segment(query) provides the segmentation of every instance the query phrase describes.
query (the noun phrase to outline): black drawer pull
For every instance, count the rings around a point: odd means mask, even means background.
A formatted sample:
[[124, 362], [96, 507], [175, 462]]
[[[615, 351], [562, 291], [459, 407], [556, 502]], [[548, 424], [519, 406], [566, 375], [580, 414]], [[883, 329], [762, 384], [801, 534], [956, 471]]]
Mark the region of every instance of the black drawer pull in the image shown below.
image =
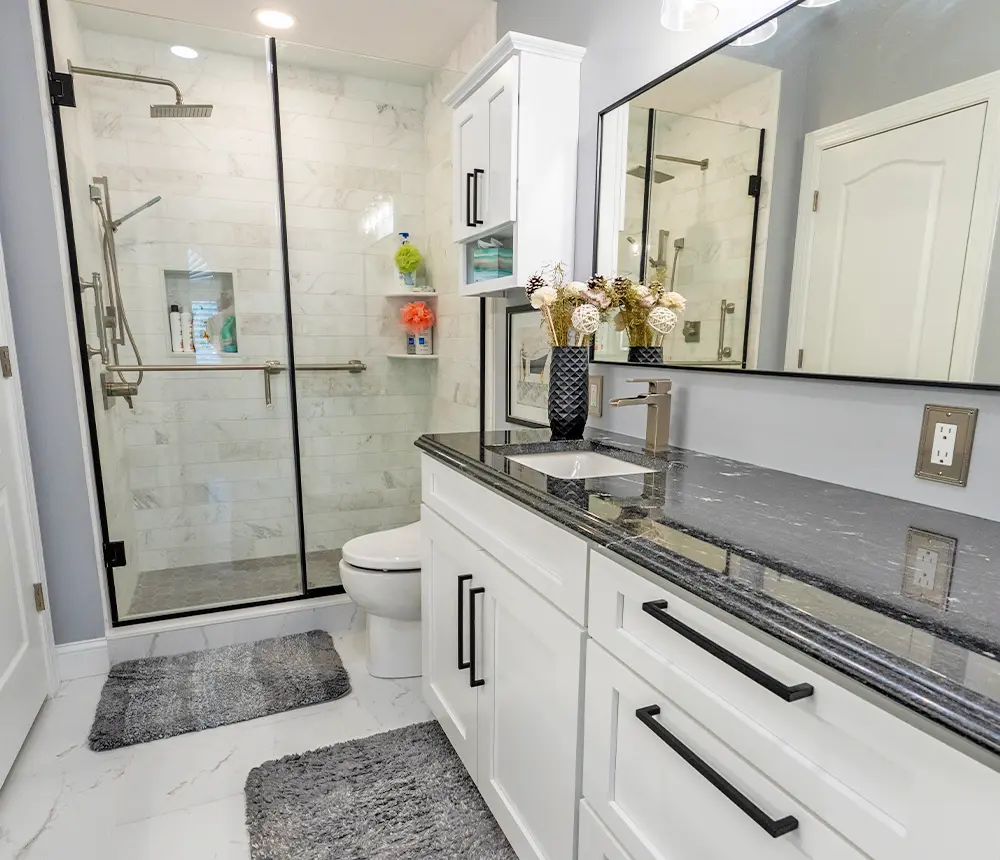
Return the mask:
[[476, 596], [485, 593], [485, 588], [481, 587], [477, 587], [469, 590], [470, 634], [470, 687], [480, 687], [485, 685], [485, 679], [475, 679], [476, 665]]
[[458, 576], [458, 601], [457, 606], [458, 628], [458, 669], [463, 670], [469, 668], [471, 663], [463, 659], [464, 647], [464, 615], [463, 584], [473, 579], [472, 574], [468, 574]]
[[788, 816], [775, 820], [768, 815], [696, 754], [654, 718], [662, 711], [657, 704], [636, 710], [636, 717], [720, 792], [774, 839], [796, 830], [799, 826], [798, 820], [793, 816]]
[[739, 672], [757, 683], [787, 702], [794, 702], [812, 696], [814, 692], [813, 685], [806, 683], [788, 686], [739, 657], [667, 613], [668, 604], [666, 600], [649, 601], [642, 604], [643, 611]]
[[479, 176], [485, 176], [485, 171], [478, 168], [474, 170], [473, 191], [472, 216], [473, 226], [483, 225], [484, 221], [479, 218]]
[[470, 172], [466, 174], [466, 226], [471, 227], [475, 227], [474, 214], [474, 205], [472, 199], [472, 190], [475, 179], [475, 174]]

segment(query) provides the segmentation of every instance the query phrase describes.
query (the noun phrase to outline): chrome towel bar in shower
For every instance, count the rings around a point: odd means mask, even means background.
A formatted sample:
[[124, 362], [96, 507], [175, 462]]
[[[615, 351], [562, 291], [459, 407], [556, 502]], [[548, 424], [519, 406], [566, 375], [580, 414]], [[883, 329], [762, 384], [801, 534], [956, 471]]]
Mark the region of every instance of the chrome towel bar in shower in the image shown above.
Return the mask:
[[[179, 365], [105, 365], [106, 373], [102, 375], [105, 407], [110, 408], [112, 398], [125, 395], [121, 386], [129, 384], [114, 381], [111, 375], [115, 373], [136, 372], [150, 373], [244, 371], [260, 371], [264, 373], [264, 393], [266, 406], [272, 406], [271, 376], [289, 370], [287, 365], [275, 360], [270, 360], [260, 364], [217, 364]], [[295, 364], [294, 372], [348, 372], [355, 375], [367, 370], [367, 365], [359, 360], [353, 359], [346, 362], [307, 364]], [[138, 393], [133, 390], [131, 394]]]

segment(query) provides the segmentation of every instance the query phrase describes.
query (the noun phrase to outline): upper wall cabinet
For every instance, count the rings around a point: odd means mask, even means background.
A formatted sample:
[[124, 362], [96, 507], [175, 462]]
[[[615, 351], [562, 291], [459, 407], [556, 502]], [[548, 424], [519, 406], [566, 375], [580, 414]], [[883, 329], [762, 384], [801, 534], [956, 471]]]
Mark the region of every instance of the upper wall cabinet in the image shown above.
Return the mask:
[[461, 246], [460, 263], [461, 290], [464, 295], [492, 295], [524, 284], [527, 278], [546, 263], [556, 261], [573, 263], [580, 86], [580, 67], [585, 49], [566, 44], [509, 32], [444, 101], [453, 111], [453, 236]]

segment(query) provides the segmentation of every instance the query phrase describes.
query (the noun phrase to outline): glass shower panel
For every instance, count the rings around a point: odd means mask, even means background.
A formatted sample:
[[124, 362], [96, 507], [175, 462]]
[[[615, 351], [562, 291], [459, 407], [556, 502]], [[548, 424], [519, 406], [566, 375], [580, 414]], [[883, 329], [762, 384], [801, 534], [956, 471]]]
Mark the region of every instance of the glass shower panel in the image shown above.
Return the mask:
[[[56, 55], [73, 63], [78, 108], [62, 112], [89, 358], [89, 370], [110, 540], [122, 543], [124, 563], [110, 570], [115, 618], [126, 621], [293, 596], [302, 592], [295, 461], [287, 369], [289, 361], [280, 240], [276, 216], [278, 195], [273, 117], [264, 40], [65, 1], [52, 9]], [[134, 80], [135, 74], [174, 81], [184, 96], [181, 108], [171, 88]], [[198, 54], [189, 60], [170, 50], [180, 44]]]
[[[458, 296], [458, 262], [451, 240], [451, 118], [441, 99], [462, 77], [449, 69], [433, 69], [278, 43], [279, 98], [286, 201], [308, 583], [311, 590], [340, 584], [338, 566], [344, 543], [356, 536], [419, 520], [420, 480], [416, 438], [436, 425], [443, 430], [461, 420], [455, 412], [478, 395], [477, 301]], [[422, 301], [436, 317], [431, 355], [407, 354], [407, 335], [399, 323], [403, 306]], [[404, 235], [423, 257], [413, 279], [402, 278], [393, 261]], [[364, 363], [364, 373], [348, 374], [312, 369], [320, 364], [354, 359]], [[478, 399], [467, 407], [469, 430], [478, 426]]]
[[[758, 173], [762, 146], [762, 129], [714, 119], [654, 110], [652, 158], [653, 170], [648, 182], [647, 246], [648, 250], [647, 279], [666, 283], [689, 300], [681, 323], [663, 341], [663, 362], [676, 363], [739, 365], [743, 362], [756, 206], [756, 197], [750, 194], [750, 178]], [[730, 115], [736, 109], [728, 105]]]

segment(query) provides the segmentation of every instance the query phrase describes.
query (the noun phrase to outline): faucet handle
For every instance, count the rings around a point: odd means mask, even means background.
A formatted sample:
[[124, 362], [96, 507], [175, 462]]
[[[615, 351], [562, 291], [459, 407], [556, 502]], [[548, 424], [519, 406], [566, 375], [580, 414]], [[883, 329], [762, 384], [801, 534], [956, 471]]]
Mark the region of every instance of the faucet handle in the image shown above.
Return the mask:
[[649, 394], [665, 394], [671, 391], [672, 383], [669, 378], [659, 377], [661, 378], [627, 378], [625, 383], [647, 383], [649, 386]]

